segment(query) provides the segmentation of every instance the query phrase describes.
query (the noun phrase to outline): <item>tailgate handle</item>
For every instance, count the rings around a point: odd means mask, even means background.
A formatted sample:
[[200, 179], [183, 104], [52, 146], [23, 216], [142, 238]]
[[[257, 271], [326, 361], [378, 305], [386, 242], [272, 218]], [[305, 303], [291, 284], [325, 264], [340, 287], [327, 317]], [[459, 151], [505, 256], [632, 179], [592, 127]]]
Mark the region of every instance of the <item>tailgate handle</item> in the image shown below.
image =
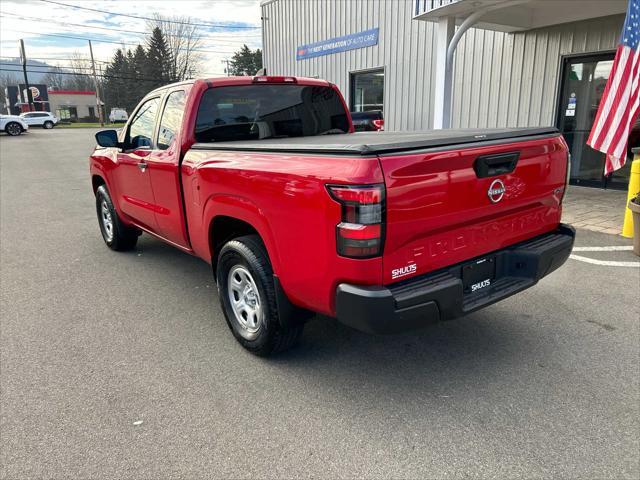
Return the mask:
[[474, 163], [474, 169], [478, 178], [483, 178], [511, 173], [515, 169], [519, 156], [520, 152], [508, 152], [510, 153], [494, 154], [477, 157]]

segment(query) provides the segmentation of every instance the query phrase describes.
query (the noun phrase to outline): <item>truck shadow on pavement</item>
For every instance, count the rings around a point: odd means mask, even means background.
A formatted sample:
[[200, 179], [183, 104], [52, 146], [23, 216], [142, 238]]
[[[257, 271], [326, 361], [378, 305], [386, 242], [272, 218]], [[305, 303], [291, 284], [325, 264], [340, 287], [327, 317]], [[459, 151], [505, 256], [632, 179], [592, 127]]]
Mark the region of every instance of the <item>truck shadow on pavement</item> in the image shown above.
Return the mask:
[[[491, 307], [463, 318], [429, 325], [422, 329], [395, 335], [371, 335], [359, 332], [343, 325], [334, 319], [319, 315], [312, 318], [307, 324], [300, 344], [290, 351], [265, 359], [251, 356], [238, 345], [228, 329], [218, 304], [210, 266], [204, 262], [181, 252], [157, 240], [146, 237], [138, 250], [158, 267], [168, 280], [180, 278], [180, 289], [175, 295], [189, 295], [188, 303], [192, 303], [208, 313], [197, 320], [200, 325], [212, 330], [210, 338], [217, 344], [222, 342], [236, 355], [255, 367], [279, 371], [284, 375], [313, 375], [314, 382], [325, 382], [350, 385], [354, 381], [366, 383], [369, 389], [377, 385], [384, 389], [394, 386], [406, 392], [407, 388], [428, 389], [429, 385], [438, 390], [455, 384], [457, 388], [490, 384], [508, 372], [526, 373], [533, 367], [544, 369], [548, 363], [553, 362], [553, 353], [539, 333], [541, 319], [525, 313], [516, 313], [513, 308]], [[196, 286], [211, 283], [210, 295], [204, 295]], [[191, 334], [186, 330], [183, 335], [187, 338]]]

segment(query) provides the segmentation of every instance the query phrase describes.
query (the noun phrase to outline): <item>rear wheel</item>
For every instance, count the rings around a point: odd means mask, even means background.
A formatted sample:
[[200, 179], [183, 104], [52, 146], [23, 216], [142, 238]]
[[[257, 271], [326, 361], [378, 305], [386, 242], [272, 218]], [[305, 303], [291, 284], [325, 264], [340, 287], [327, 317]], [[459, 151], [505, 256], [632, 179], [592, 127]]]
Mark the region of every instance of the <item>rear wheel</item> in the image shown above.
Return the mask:
[[54, 125], [52, 121], [45, 121], [43, 125], [43, 128], [46, 129], [51, 129], [55, 126]]
[[285, 328], [280, 323], [278, 314], [272, 268], [264, 245], [257, 235], [247, 235], [230, 241], [223, 246], [218, 257], [216, 276], [221, 305], [227, 322], [234, 336], [243, 347], [257, 355], [266, 356], [289, 349], [299, 340], [303, 330], [303, 324], [295, 325]]
[[22, 131], [22, 127], [19, 123], [15, 122], [9, 122], [5, 127], [5, 131], [8, 135], [13, 136], [17, 136], [21, 134], [23, 130]]
[[103, 239], [107, 246], [113, 250], [120, 251], [130, 250], [134, 248], [140, 235], [140, 231], [132, 227], [127, 226], [120, 220], [114, 207], [108, 191], [105, 185], [101, 185], [96, 192], [96, 207], [99, 224]]

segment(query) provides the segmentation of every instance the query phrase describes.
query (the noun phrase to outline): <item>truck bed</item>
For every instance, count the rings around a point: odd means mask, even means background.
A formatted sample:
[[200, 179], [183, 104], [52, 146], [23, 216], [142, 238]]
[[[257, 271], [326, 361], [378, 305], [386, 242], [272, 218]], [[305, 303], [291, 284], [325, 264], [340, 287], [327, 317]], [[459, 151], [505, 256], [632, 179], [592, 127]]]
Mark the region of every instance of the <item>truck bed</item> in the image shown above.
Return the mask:
[[198, 150], [222, 150], [297, 153], [308, 154], [306, 153], [341, 155], [375, 155], [414, 150], [451, 147], [468, 144], [501, 143], [515, 139], [522, 140], [558, 135], [558, 130], [553, 127], [539, 127], [535, 128], [475, 129], [454, 129], [413, 132], [367, 132], [300, 137], [277, 138], [257, 140], [244, 140], [224, 142], [196, 143], [191, 148]]

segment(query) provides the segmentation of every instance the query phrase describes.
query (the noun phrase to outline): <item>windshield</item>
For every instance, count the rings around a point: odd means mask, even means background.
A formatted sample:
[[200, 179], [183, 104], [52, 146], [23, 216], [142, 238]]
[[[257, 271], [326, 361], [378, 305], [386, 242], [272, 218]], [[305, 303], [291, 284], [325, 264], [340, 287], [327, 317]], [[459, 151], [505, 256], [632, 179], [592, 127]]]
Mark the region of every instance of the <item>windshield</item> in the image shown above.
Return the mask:
[[210, 142], [308, 136], [348, 133], [349, 123], [342, 101], [336, 91], [330, 87], [283, 84], [271, 85], [249, 85], [212, 88], [205, 92], [201, 101], [198, 112], [195, 135], [198, 142]]

